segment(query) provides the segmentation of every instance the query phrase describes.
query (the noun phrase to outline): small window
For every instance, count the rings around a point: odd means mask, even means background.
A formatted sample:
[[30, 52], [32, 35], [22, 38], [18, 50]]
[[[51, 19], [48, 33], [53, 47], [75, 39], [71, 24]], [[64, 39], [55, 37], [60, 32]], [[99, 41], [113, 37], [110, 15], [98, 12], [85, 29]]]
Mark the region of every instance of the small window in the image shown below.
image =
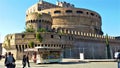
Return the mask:
[[12, 36], [9, 37], [12, 39]]
[[94, 13], [91, 13], [92, 16], [94, 16]]
[[27, 48], [27, 45], [25, 45], [25, 48]]
[[35, 47], [37, 47], [37, 44], [35, 44]]
[[38, 7], [38, 11], [41, 11], [41, 7]]
[[22, 37], [23, 38], [26, 36], [23, 34]]
[[41, 22], [41, 20], [38, 21]]
[[51, 38], [53, 38], [53, 35], [51, 35]]
[[90, 13], [86, 12], [87, 15]]
[[43, 44], [40, 45], [43, 47]]
[[60, 14], [62, 12], [60, 11], [54, 11], [55, 14]]
[[40, 44], [37, 45], [40, 46]]
[[76, 11], [76, 13], [81, 14], [84, 12], [82, 11]]
[[97, 15], [96, 16], [97, 18]]
[[54, 43], [54, 48], [56, 46]]
[[66, 10], [66, 13], [72, 13], [72, 10]]
[[47, 44], [45, 44], [45, 47], [47, 47]]

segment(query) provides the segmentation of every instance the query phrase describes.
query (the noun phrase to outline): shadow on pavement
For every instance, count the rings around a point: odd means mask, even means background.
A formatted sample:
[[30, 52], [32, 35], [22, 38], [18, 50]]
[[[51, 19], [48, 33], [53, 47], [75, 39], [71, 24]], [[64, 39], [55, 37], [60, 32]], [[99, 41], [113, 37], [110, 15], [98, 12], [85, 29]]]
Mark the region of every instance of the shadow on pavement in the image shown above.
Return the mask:
[[85, 61], [84, 61], [81, 61], [77, 62], [61, 62], [57, 64], [79, 64], [90, 63]]

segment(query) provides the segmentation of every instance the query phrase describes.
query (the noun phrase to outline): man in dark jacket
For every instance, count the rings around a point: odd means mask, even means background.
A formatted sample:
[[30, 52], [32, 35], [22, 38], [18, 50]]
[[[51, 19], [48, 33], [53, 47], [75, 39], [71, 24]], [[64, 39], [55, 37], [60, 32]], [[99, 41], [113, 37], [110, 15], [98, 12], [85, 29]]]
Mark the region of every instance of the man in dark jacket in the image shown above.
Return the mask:
[[22, 61], [23, 67], [23, 68], [26, 67], [26, 62], [27, 58], [26, 60], [26, 55], [23, 55]]
[[26, 61], [28, 65], [28, 67], [30, 67], [29, 58], [29, 54], [27, 54], [26, 57]]

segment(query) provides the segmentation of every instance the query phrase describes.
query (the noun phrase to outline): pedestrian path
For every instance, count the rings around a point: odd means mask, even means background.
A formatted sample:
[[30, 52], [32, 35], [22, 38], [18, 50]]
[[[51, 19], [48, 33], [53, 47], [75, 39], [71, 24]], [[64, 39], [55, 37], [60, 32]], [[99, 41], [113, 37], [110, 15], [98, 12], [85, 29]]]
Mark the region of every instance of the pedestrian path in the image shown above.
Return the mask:
[[[66, 60], [62, 60], [64, 61], [60, 63], [46, 64], [36, 64], [32, 62], [30, 62], [30, 66], [32, 66], [28, 68], [118, 68], [117, 67], [117, 62], [104, 62], [106, 61], [102, 62], [82, 62], [75, 59], [64, 59]], [[16, 63], [16, 68], [22, 68], [22, 61], [21, 60], [17, 60]], [[0, 63], [0, 68], [5, 68], [4, 64], [4, 60], [1, 60]], [[29, 67], [25, 67], [27, 68]], [[68, 62], [68, 60], [69, 60], [69, 61]]]

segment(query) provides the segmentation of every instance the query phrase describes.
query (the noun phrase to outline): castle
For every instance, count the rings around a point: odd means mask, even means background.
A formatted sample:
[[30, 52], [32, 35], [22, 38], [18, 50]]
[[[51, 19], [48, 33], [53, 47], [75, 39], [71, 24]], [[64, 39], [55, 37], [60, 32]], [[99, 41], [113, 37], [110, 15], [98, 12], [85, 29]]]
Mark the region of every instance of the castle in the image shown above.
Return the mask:
[[[9, 34], [6, 36], [2, 45], [6, 50], [10, 51], [15, 54], [14, 55], [16, 59], [20, 59], [22, 58], [21, 55], [23, 55], [25, 49], [29, 48], [33, 48], [38, 46], [45, 47], [43, 46], [50, 47], [61, 47], [63, 50], [63, 58], [78, 58], [80, 57], [80, 53], [84, 53], [84, 57], [87, 59], [103, 59], [107, 58], [107, 56], [106, 51], [107, 53], [106, 44], [106, 36], [103, 35], [103, 32], [101, 28], [102, 24], [101, 16], [96, 12], [88, 9], [81, 8], [77, 8], [72, 4], [65, 2], [57, 2], [57, 5], [53, 4], [40, 0], [42, 1], [40, 1], [29, 8], [28, 9], [26, 12], [26, 31], [21, 33]], [[120, 41], [119, 37], [117, 37], [107, 36], [107, 42], [109, 42], [110, 48], [110, 55], [112, 59], [114, 55], [114, 53], [118, 50], [119, 50], [120, 45]], [[33, 45], [30, 45], [31, 44]]]

